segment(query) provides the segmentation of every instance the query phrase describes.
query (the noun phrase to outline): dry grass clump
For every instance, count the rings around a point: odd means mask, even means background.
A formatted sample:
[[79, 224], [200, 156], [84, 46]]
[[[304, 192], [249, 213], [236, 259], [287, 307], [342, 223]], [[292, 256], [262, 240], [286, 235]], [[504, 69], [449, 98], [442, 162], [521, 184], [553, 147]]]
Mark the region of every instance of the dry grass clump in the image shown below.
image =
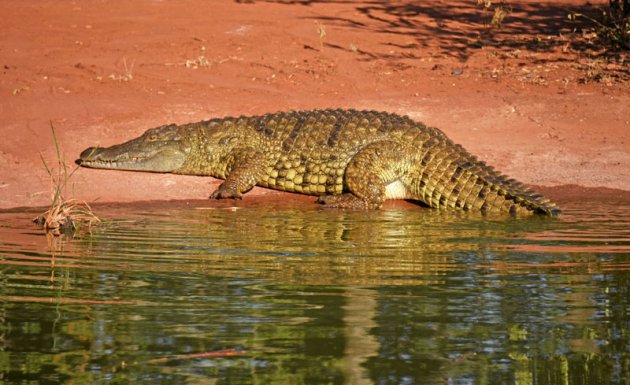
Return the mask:
[[133, 70], [135, 62], [135, 60], [131, 63], [131, 67], [127, 65], [126, 58], [123, 58], [123, 62], [124, 68], [125, 70], [123, 74], [117, 74], [113, 73], [109, 75], [109, 78], [116, 81], [127, 82], [132, 80], [133, 78]]
[[490, 22], [488, 23], [490, 27], [496, 29], [500, 29], [505, 18], [512, 12], [512, 8], [508, 5], [502, 0], [493, 2], [492, 0], [477, 0], [477, 5], [481, 7], [486, 11], [491, 11], [492, 15]]
[[86, 225], [90, 231], [94, 224], [102, 222], [93, 212], [91, 208], [86, 202], [78, 201], [74, 199], [65, 199], [60, 194], [58, 200], [53, 198], [53, 202], [50, 208], [45, 212], [34, 219], [34, 222], [43, 228], [46, 232], [56, 236], [63, 234], [67, 234], [74, 235], [80, 229], [82, 225]]
[[68, 167], [61, 154], [53, 125], [51, 123], [51, 128], [56, 149], [57, 159], [57, 169], [53, 170], [49, 167], [42, 156], [42, 161], [50, 177], [51, 185], [51, 206], [47, 211], [36, 217], [33, 221], [44, 229], [47, 234], [51, 234], [57, 236], [64, 234], [69, 235], [73, 235], [85, 225], [90, 231], [93, 225], [102, 221], [93, 213], [91, 208], [86, 202], [73, 199], [65, 199], [64, 194], [67, 190], [69, 180], [74, 173], [78, 169], [78, 165], [68, 174]]

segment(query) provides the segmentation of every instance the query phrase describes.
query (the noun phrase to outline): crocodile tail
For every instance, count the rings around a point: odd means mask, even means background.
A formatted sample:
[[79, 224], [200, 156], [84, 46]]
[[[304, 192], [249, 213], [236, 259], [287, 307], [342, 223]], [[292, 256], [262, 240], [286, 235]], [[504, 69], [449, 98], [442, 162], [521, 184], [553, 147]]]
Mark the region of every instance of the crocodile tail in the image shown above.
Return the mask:
[[468, 152], [461, 146], [455, 144], [444, 136], [437, 135], [433, 143], [425, 142], [422, 147], [421, 162], [422, 166], [422, 174], [419, 180], [419, 198], [432, 207], [439, 208], [455, 208], [486, 213], [509, 213], [513, 215], [530, 214], [558, 215], [561, 211], [554, 203], [530, 189], [523, 184], [498, 172]]

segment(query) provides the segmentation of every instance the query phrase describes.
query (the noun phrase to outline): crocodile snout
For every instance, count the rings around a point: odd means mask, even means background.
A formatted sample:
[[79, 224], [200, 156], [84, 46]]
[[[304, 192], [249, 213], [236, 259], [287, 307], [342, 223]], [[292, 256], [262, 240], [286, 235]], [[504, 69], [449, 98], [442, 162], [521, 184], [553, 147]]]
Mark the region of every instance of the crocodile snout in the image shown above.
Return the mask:
[[76, 165], [81, 165], [83, 161], [88, 160], [93, 157], [96, 153], [98, 149], [98, 147], [90, 147], [80, 153], [80, 158], [75, 160]]
[[80, 158], [83, 159], [89, 158], [90, 157], [95, 153], [98, 148], [99, 147], [89, 147], [80, 154]]

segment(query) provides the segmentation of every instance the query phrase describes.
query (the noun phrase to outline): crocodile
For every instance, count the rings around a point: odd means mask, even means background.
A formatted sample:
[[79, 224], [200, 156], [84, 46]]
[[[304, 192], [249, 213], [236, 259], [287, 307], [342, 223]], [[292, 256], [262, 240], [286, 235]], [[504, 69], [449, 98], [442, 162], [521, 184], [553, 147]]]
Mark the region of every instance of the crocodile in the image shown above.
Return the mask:
[[363, 209], [379, 209], [387, 198], [414, 200], [433, 208], [495, 213], [556, 215], [560, 213], [558, 206], [521, 183], [498, 172], [452, 141], [440, 130], [415, 121], [406, 116], [384, 112], [343, 109], [327, 109], [270, 113], [263, 115], [218, 118], [182, 125], [170, 124], [147, 130], [143, 135], [127, 142], [109, 147], [91, 147], [82, 152], [76, 163], [83, 167], [122, 170], [209, 176], [224, 180], [209, 197], [213, 199], [239, 199], [256, 185], [277, 190], [319, 196], [317, 202], [329, 207]]

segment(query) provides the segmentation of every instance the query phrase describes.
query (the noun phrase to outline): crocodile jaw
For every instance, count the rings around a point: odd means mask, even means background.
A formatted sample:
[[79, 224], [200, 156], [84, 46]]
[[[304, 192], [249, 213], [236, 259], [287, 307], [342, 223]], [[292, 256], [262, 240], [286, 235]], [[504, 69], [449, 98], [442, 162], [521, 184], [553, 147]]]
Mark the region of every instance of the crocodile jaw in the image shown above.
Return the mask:
[[174, 145], [165, 145], [154, 148], [148, 148], [141, 151], [128, 151], [119, 145], [106, 148], [90, 147], [81, 153], [80, 158], [76, 160], [77, 164], [83, 167], [134, 171], [157, 172], [167, 173], [170, 172], [175, 172], [182, 167], [186, 159], [186, 153]]

